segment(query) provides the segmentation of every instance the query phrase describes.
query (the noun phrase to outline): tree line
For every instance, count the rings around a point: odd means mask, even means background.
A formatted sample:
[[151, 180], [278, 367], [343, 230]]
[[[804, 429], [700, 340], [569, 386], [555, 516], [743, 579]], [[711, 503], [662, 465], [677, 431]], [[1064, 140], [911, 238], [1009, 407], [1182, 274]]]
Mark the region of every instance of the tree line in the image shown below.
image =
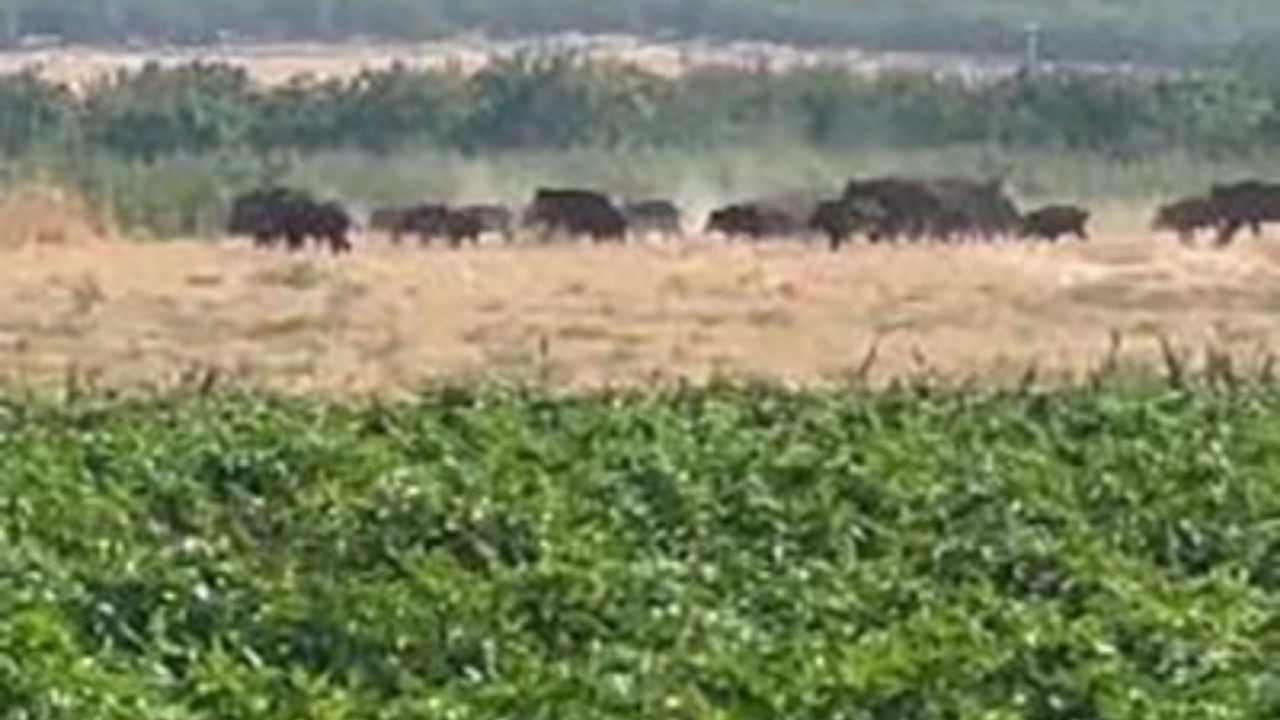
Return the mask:
[[861, 77], [834, 70], [803, 70], [780, 74], [703, 71], [674, 80], [623, 67], [585, 64], [567, 58], [511, 59], [472, 76], [394, 67], [343, 79], [302, 79], [271, 88], [256, 86], [244, 70], [223, 64], [195, 64], [168, 68], [154, 65], [116, 75], [78, 93], [29, 73], [0, 78], [0, 152], [12, 159], [39, 153], [100, 153], [144, 163], [172, 157], [239, 151], [281, 161], [300, 154], [337, 150], [383, 155], [415, 150], [450, 150], [473, 154], [519, 150], [705, 148], [783, 142], [838, 149], [982, 145], [998, 149], [1089, 152], [1122, 158], [1173, 150], [1228, 158], [1266, 148], [1280, 140], [1280, 92], [1227, 75], [1184, 76], [1154, 80], [1063, 74], [1013, 78], [981, 85], [909, 74]]

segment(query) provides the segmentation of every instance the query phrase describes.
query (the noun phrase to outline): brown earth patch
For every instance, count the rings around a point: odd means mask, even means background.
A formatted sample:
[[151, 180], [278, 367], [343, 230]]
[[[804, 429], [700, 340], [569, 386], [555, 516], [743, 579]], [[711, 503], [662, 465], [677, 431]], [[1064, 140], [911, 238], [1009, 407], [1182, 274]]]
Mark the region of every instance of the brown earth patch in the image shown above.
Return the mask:
[[154, 384], [200, 368], [268, 387], [341, 393], [406, 389], [433, 378], [486, 375], [531, 378], [575, 386], [645, 383], [657, 378], [705, 379], [715, 373], [815, 383], [864, 370], [874, 382], [923, 373], [958, 379], [1016, 378], [1034, 364], [1043, 377], [1076, 378], [1107, 361], [1116, 333], [1133, 361], [1159, 362], [1161, 341], [1188, 348], [1215, 346], [1253, 359], [1280, 345], [1280, 254], [1264, 240], [1223, 251], [1183, 248], [1153, 239], [1104, 233], [1095, 244], [1048, 247], [856, 247], [834, 256], [816, 246], [785, 245], [752, 247], [695, 240], [681, 247], [488, 247], [465, 251], [396, 249], [371, 241], [351, 259], [262, 253], [239, 244], [95, 242], [25, 244], [0, 262], [0, 379], [25, 384], [64, 381], [69, 373], [84, 373], [109, 384]]

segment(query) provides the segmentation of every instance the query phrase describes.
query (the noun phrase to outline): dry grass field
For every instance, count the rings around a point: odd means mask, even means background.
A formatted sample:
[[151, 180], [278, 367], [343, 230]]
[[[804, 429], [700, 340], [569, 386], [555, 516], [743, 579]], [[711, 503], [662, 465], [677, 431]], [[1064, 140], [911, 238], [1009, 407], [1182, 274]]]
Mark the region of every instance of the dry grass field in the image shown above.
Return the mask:
[[835, 256], [816, 246], [780, 245], [750, 247], [696, 239], [678, 245], [485, 247], [463, 250], [399, 248], [368, 238], [353, 259], [260, 252], [242, 244], [183, 241], [151, 244], [111, 238], [73, 207], [29, 193], [0, 210], [0, 378], [23, 385], [64, 382], [69, 375], [107, 385], [164, 383], [209, 370], [228, 380], [287, 390], [351, 393], [405, 389], [433, 378], [484, 375], [596, 387], [722, 375], [813, 383], [862, 372], [873, 382], [928, 373], [952, 381], [1019, 378], [1034, 364], [1046, 379], [1078, 376], [1108, 361], [1116, 332], [1121, 339], [1120, 357], [1137, 362], [1159, 359], [1160, 337], [1197, 352], [1209, 345], [1230, 350], [1243, 362], [1260, 363], [1269, 349], [1280, 349], [1280, 246], [1249, 240], [1230, 250], [1186, 249], [1152, 237], [1131, 219], [1109, 218], [1094, 242], [1054, 247], [854, 247]]

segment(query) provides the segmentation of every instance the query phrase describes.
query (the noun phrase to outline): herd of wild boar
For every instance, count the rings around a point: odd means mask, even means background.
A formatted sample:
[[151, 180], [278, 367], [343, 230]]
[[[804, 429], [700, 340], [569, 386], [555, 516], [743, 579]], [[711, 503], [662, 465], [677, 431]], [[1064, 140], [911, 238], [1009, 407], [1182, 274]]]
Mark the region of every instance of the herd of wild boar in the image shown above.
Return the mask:
[[[837, 198], [787, 197], [734, 203], [713, 210], [705, 220], [704, 232], [727, 238], [753, 240], [822, 237], [833, 251], [861, 236], [869, 243], [984, 243], [1013, 240], [1056, 242], [1065, 236], [1088, 240], [1089, 211], [1071, 204], [1050, 205], [1022, 213], [999, 182], [961, 178], [919, 179], [884, 177], [851, 180]], [[497, 204], [466, 205], [424, 204], [373, 210], [366, 223], [369, 230], [385, 233], [398, 245], [407, 235], [426, 245], [439, 241], [456, 248], [492, 235], [513, 242], [519, 228], [543, 243], [555, 237], [588, 238], [595, 242], [624, 242], [629, 238], [684, 236], [685, 218], [679, 206], [670, 200], [654, 199], [617, 203], [604, 193], [580, 189], [539, 189], [521, 214]], [[252, 237], [257, 247], [303, 250], [311, 243], [339, 255], [354, 250], [350, 235], [357, 224], [348, 210], [335, 201], [320, 201], [303, 191], [275, 186], [249, 193], [234, 200], [226, 229], [232, 235]], [[1200, 231], [1213, 232], [1218, 246], [1229, 245], [1245, 226], [1258, 235], [1264, 224], [1280, 221], [1280, 184], [1252, 180], [1212, 186], [1207, 195], [1179, 200], [1158, 208], [1152, 225], [1155, 230], [1175, 233], [1183, 243], [1191, 242]]]

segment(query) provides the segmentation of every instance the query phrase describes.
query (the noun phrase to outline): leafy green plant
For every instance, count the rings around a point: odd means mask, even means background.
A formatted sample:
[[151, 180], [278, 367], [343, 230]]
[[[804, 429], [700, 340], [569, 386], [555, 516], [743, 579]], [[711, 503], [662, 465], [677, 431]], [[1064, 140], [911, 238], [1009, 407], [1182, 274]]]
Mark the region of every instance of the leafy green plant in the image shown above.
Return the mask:
[[0, 713], [14, 717], [489, 717], [1106, 718], [1195, 717], [1266, 718], [1280, 710], [1276, 670], [1280, 489], [1276, 485], [1280, 398], [1272, 389], [1122, 387], [1013, 393], [916, 389], [794, 392], [760, 386], [718, 386], [576, 397], [502, 388], [440, 388], [407, 400], [345, 403], [236, 393], [176, 393], [148, 398], [9, 399], [0, 406]]
[[28, 71], [0, 79], [0, 147], [6, 156], [12, 158], [39, 148], [58, 146], [71, 140], [78, 125], [74, 99], [67, 89], [43, 81], [32, 72]]
[[242, 142], [251, 118], [247, 100], [249, 81], [245, 70], [228, 66], [197, 63], [177, 68], [166, 68], [150, 63], [136, 73], [122, 73], [89, 95], [84, 108], [88, 141], [125, 156], [151, 161], [166, 155], [209, 152], [233, 147]]

